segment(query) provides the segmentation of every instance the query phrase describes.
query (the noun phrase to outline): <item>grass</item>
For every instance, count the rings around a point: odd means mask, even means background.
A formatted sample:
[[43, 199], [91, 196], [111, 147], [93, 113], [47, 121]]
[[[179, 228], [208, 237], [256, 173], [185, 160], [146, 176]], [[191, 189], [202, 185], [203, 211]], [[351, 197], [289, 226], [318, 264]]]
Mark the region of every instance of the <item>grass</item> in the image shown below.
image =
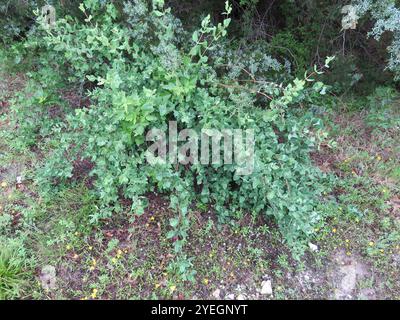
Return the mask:
[[22, 288], [25, 284], [26, 272], [24, 266], [25, 262], [23, 256], [19, 256], [18, 252], [21, 248], [16, 246], [15, 244], [11, 244], [8, 240], [0, 238], [0, 244], [1, 242], [0, 251], [0, 300], [9, 299], [13, 299], [21, 296], [22, 292]]
[[[196, 208], [191, 214], [191, 229], [186, 250], [197, 273], [195, 283], [181, 281], [168, 266], [175, 257], [171, 252], [171, 242], [166, 237], [169, 218], [173, 216], [163, 195], [157, 194], [148, 195], [150, 205], [142, 216], [134, 217], [124, 212], [94, 224], [90, 223], [90, 216], [98, 207], [87, 185], [83, 181], [43, 193], [35, 182], [35, 169], [53, 141], [42, 142], [37, 149], [20, 147], [12, 136], [12, 127], [8, 121], [8, 107], [2, 109], [0, 121], [0, 184], [0, 241], [0, 299], [26, 298], [43, 299], [214, 299], [218, 289], [220, 299], [229, 299], [231, 295], [248, 299], [330, 299], [342, 280], [341, 270], [343, 258], [350, 264], [358, 264], [366, 273], [357, 280], [351, 297], [355, 299], [370, 298], [400, 298], [399, 268], [400, 262], [400, 170], [399, 163], [400, 153], [398, 111], [399, 102], [394, 94], [383, 90], [369, 99], [374, 107], [367, 113], [349, 105], [349, 111], [338, 110], [326, 115], [330, 122], [330, 134], [337, 143], [337, 149], [324, 148], [312, 157], [320, 168], [337, 176], [336, 187], [325, 198], [337, 203], [331, 206], [327, 201], [321, 205], [329, 218], [319, 226], [311, 242], [319, 247], [317, 252], [310, 251], [299, 261], [294, 260], [272, 221], [245, 215], [230, 225], [219, 225], [209, 208]], [[24, 83], [22, 75], [12, 77], [7, 75], [1, 85], [0, 101], [10, 101]], [[41, 282], [41, 272], [47, 266], [54, 266], [56, 273], [56, 287], [46, 291]], [[272, 280], [274, 296], [262, 296], [259, 291], [264, 280]], [[382, 123], [382, 113], [390, 113], [390, 123]], [[23, 176], [23, 183], [16, 183], [16, 176]]]

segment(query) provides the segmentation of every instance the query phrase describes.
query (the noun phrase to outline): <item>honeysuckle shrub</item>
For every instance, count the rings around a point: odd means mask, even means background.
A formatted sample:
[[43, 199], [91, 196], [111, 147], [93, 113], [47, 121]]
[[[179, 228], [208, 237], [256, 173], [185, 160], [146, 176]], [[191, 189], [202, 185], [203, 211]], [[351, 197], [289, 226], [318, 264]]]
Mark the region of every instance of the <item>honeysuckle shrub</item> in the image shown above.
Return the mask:
[[[39, 78], [57, 72], [61, 78], [85, 88], [91, 102], [90, 106], [67, 111], [57, 124], [50, 124], [58, 138], [53, 151], [39, 171], [38, 181], [42, 187], [51, 190], [58, 184], [71, 183], [75, 160], [86, 159], [93, 164], [89, 173], [94, 181], [94, 193], [99, 200], [100, 208], [91, 215], [92, 222], [111, 217], [113, 213], [123, 210], [120, 199], [130, 199], [132, 215], [141, 214], [146, 206], [146, 193], [155, 191], [168, 195], [177, 216], [169, 221], [171, 228], [166, 236], [172, 240], [176, 258], [171, 267], [185, 280], [192, 280], [191, 260], [183, 253], [190, 225], [190, 213], [193, 203], [212, 207], [221, 224], [248, 213], [274, 219], [279, 228], [283, 239], [297, 257], [301, 254], [316, 225], [323, 219], [324, 213], [317, 208], [329, 186], [328, 178], [312, 164], [309, 155], [326, 137], [321, 121], [310, 112], [304, 111], [304, 106], [327, 90], [322, 83], [313, 81], [313, 76], [321, 72], [316, 69], [302, 79], [290, 80], [286, 66], [259, 51], [242, 52], [239, 62], [232, 53], [219, 51], [229, 23], [230, 5], [226, 4], [225, 20], [214, 27], [207, 16], [197, 31], [189, 35], [161, 0], [148, 1], [135, 0], [125, 5], [123, 11], [117, 9], [111, 1], [102, 3], [92, 0], [86, 0], [79, 6], [86, 19], [82, 21], [68, 16], [59, 19], [54, 27], [47, 26], [39, 19], [40, 29], [38, 36], [27, 45], [39, 48], [52, 59], [50, 65], [43, 65]], [[250, 175], [236, 175], [237, 165], [218, 165], [149, 163], [145, 156], [150, 143], [145, 140], [146, 133], [153, 128], [166, 129], [170, 121], [176, 121], [178, 129], [191, 129], [199, 133], [204, 129], [253, 129], [255, 138], [254, 169]], [[19, 117], [19, 128], [24, 129], [23, 117]]]

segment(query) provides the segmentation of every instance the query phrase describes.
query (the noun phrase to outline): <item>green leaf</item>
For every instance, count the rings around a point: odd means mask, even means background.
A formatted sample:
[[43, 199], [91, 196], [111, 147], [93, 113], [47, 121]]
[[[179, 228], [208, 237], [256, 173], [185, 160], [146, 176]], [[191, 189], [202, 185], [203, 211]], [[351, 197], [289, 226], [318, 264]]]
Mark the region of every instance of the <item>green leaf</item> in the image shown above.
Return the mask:
[[171, 227], [176, 228], [178, 226], [179, 222], [179, 218], [172, 218], [171, 220], [170, 218], [170, 223]]
[[172, 230], [171, 230], [167, 233], [166, 237], [167, 239], [171, 239], [175, 237], [177, 235], [176, 231]]

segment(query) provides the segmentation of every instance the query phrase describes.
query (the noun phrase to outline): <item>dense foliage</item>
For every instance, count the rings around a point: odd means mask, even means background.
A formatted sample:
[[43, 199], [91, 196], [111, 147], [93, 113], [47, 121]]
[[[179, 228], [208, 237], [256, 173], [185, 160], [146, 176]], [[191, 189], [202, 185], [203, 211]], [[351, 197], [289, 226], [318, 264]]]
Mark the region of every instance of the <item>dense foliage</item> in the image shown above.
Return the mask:
[[354, 2], [356, 11], [359, 16], [365, 16], [368, 12], [375, 21], [375, 23], [372, 29], [369, 33], [369, 35], [374, 37], [376, 40], [380, 40], [385, 32], [388, 31], [393, 34], [393, 40], [391, 44], [388, 48], [388, 51], [390, 55], [388, 66], [389, 69], [394, 72], [397, 79], [400, 74], [400, 27], [399, 23], [400, 15], [400, 10], [396, 6], [396, 1], [390, 0], [381, 1], [363, 0], [359, 0]]
[[[109, 1], [84, 0], [79, 6], [79, 13], [59, 16], [54, 27], [46, 24], [38, 11], [37, 24], [28, 29], [31, 33], [23, 43], [25, 53], [36, 52], [35, 71], [30, 75], [35, 81], [34, 94], [27, 100], [23, 94], [15, 107], [17, 132], [25, 144], [33, 145], [50, 137], [57, 137], [57, 143], [39, 171], [37, 179], [42, 188], [49, 190], [59, 186], [76, 182], [74, 174], [77, 164], [83, 161], [90, 163], [87, 178], [94, 181], [93, 193], [99, 201], [99, 208], [90, 215], [91, 222], [96, 223], [125, 209], [123, 203], [129, 201], [132, 216], [141, 214], [146, 206], [146, 193], [155, 191], [168, 195], [177, 216], [170, 221], [171, 228], [167, 235], [172, 241], [177, 258], [171, 267], [186, 280], [194, 279], [189, 257], [184, 254], [192, 207], [211, 207], [222, 223], [249, 213], [273, 219], [296, 257], [303, 252], [308, 240], [325, 214], [319, 207], [323, 194], [329, 186], [326, 176], [310, 162], [310, 153], [328, 140], [321, 121], [316, 117], [324, 95], [335, 87], [326, 87], [320, 80], [333, 58], [326, 58], [329, 48], [327, 42], [314, 61], [309, 57], [320, 47], [314, 38], [303, 44], [309, 31], [290, 15], [269, 42], [250, 39], [229, 43], [227, 36], [232, 19], [232, 8], [227, 2], [219, 22], [213, 23], [210, 14], [203, 19], [200, 27], [192, 32], [165, 5], [163, 0], [133, 0], [125, 3]], [[146, 156], [150, 143], [145, 140], [146, 133], [153, 128], [167, 130], [169, 121], [176, 121], [179, 129], [192, 129], [199, 134], [203, 128], [255, 130], [254, 172], [249, 175], [236, 175], [237, 165], [217, 165], [149, 163]], [[390, 0], [382, 7], [378, 2], [358, 1], [357, 6], [360, 16], [370, 12], [376, 23], [371, 34], [378, 39], [386, 29], [394, 33], [394, 42], [389, 48], [389, 69], [398, 73], [398, 10]], [[61, 97], [60, 91], [63, 86], [76, 87], [82, 99], [71, 107]], [[24, 24], [25, 14], [11, 22], [6, 19], [7, 37], [15, 38], [23, 33], [19, 23]], [[246, 13], [242, 17], [251, 26], [259, 1], [240, 1]], [[291, 11], [298, 1], [285, 1], [280, 7], [283, 13]], [[317, 5], [312, 1], [307, 1], [309, 13]], [[246, 34], [250, 29], [236, 31]], [[12, 9], [3, 7], [4, 13]], [[250, 161], [245, 157], [242, 164]], [[357, 77], [353, 71], [352, 80]]]
[[[80, 7], [87, 18], [83, 23], [71, 17], [59, 19], [55, 28], [42, 27], [40, 36], [27, 44], [30, 50], [41, 50], [43, 60], [50, 65], [41, 65], [39, 73], [47, 86], [45, 95], [38, 92], [28, 103], [38, 107], [36, 115], [33, 108], [18, 110], [24, 113], [19, 119], [31, 119], [36, 122], [20, 121], [19, 126], [29, 140], [37, 132], [37, 139], [61, 130], [60, 142], [41, 171], [40, 181], [44, 186], [67, 181], [73, 177], [74, 164], [81, 159], [89, 160], [93, 165], [90, 175], [95, 178], [95, 191], [102, 204], [98, 212], [93, 212], [91, 221], [96, 222], [121, 209], [120, 198], [130, 199], [133, 214], [141, 214], [145, 205], [145, 193], [155, 191], [170, 194], [171, 206], [178, 216], [170, 221], [171, 229], [167, 236], [173, 240], [176, 253], [182, 253], [190, 221], [188, 215], [192, 204], [212, 205], [222, 223], [248, 212], [274, 217], [285, 239], [296, 252], [301, 252], [305, 240], [313, 231], [314, 226], [322, 217], [317, 208], [318, 198], [322, 191], [321, 174], [310, 162], [309, 153], [324, 138], [321, 123], [310, 114], [297, 115], [289, 106], [309, 101], [317, 94], [325, 90], [320, 82], [306, 89], [306, 82], [311, 81], [311, 75], [283, 86], [264, 77], [272, 72], [271, 80], [277, 77], [276, 73], [286, 70], [279, 62], [254, 50], [243, 60], [235, 61], [232, 53], [219, 51], [218, 41], [226, 34], [231, 8], [226, 4], [226, 19], [216, 26], [211, 25], [209, 18], [205, 18], [200, 29], [192, 34], [189, 42], [179, 22], [168, 9], [164, 9], [162, 1], [154, 1], [150, 7], [142, 0], [125, 6], [124, 13], [128, 16], [127, 23], [118, 23], [119, 13], [113, 4], [102, 5], [97, 1], [86, 0]], [[200, 132], [202, 128], [223, 129], [253, 129], [255, 133], [255, 167], [252, 175], [236, 175], [237, 165], [163, 164], [147, 163], [145, 154], [150, 144], [143, 139], [150, 128], [166, 128], [168, 121], [176, 121], [179, 129], [189, 128]], [[51, 109], [54, 104], [51, 82], [58, 83], [60, 77], [88, 89], [91, 105], [68, 112], [66, 118], [55, 122]], [[241, 85], [240, 80], [245, 72], [258, 80], [252, 85]], [[178, 263], [180, 273], [186, 277], [187, 259]], [[230, 72], [219, 75], [221, 69], [229, 68]]]

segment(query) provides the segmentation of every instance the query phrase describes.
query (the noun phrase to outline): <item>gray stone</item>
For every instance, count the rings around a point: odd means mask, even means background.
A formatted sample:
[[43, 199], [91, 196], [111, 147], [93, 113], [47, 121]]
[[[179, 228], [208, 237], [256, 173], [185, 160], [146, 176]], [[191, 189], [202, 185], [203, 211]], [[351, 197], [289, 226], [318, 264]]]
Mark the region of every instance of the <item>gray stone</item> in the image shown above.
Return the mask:
[[56, 287], [56, 270], [54, 266], [48, 265], [42, 268], [40, 276], [39, 276], [43, 289], [47, 291], [54, 290]]
[[268, 281], [263, 281], [262, 283], [261, 294], [266, 295], [271, 295], [273, 294], [272, 285], [272, 284], [271, 280], [266, 280]]

